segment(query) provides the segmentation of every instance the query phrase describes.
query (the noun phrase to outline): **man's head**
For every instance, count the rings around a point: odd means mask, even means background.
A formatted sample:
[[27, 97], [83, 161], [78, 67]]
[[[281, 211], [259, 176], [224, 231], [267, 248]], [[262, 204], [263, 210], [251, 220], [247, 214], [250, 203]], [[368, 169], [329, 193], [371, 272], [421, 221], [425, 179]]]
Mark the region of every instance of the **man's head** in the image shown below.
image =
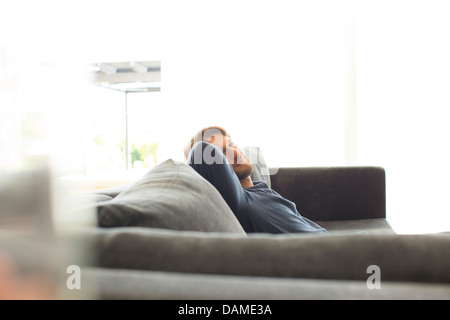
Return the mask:
[[235, 145], [230, 136], [223, 128], [216, 126], [211, 127], [208, 127], [201, 130], [194, 135], [184, 149], [185, 158], [187, 159], [190, 151], [197, 142], [204, 141], [210, 143], [218, 147], [222, 150], [228, 161], [231, 165], [239, 180], [247, 179], [253, 172], [253, 166], [240, 148]]

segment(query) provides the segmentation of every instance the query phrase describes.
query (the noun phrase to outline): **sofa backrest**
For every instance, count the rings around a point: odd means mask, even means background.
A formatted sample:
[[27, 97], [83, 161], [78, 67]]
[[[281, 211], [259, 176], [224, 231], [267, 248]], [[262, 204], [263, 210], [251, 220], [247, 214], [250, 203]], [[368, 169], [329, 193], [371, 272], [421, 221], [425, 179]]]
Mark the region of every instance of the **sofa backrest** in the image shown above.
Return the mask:
[[315, 221], [346, 220], [382, 218], [386, 218], [385, 170], [380, 167], [356, 167], [312, 167], [280, 168], [272, 171], [277, 173], [271, 176], [272, 189], [279, 193], [284, 197], [296, 203], [298, 211], [304, 216]]

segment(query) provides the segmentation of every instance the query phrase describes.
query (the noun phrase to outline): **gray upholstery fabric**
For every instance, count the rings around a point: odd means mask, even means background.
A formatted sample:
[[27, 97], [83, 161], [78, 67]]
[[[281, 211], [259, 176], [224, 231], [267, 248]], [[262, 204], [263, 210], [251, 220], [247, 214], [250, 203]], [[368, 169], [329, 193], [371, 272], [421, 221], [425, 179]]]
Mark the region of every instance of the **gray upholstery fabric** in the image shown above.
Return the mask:
[[329, 233], [349, 233], [353, 234], [357, 233], [378, 234], [395, 234], [395, 232], [392, 228], [387, 220], [383, 218], [379, 218], [377, 219], [360, 219], [354, 220], [332, 221], [317, 221], [318, 224], [326, 229]]
[[326, 221], [386, 218], [385, 170], [380, 167], [299, 167], [297, 168], [278, 168], [278, 172], [271, 176], [272, 188], [286, 198], [296, 203], [298, 211], [306, 217], [314, 221]]
[[397, 281], [450, 283], [450, 236], [441, 234], [421, 235], [370, 234], [366, 235], [335, 235], [317, 236], [293, 234], [289, 235], [275, 235], [253, 234], [246, 237], [237, 235], [218, 233], [206, 233], [136, 228], [118, 228], [81, 234], [81, 238], [90, 244], [89, 252], [98, 258], [96, 265], [102, 267], [165, 271], [172, 272], [293, 278], [333, 279], [338, 280], [364, 280], [368, 279], [367, 268], [372, 265], [380, 266], [382, 281]]
[[252, 181], [265, 181], [270, 188], [271, 186], [271, 182], [269, 170], [268, 166], [262, 153], [259, 147], [253, 146], [245, 146], [242, 150], [252, 164], [254, 169], [251, 177]]
[[85, 194], [98, 195], [104, 195], [114, 198], [119, 194], [129, 188], [132, 184], [124, 184], [126, 185], [121, 185], [113, 187], [96, 190], [90, 192]]
[[189, 166], [183, 163], [169, 159], [153, 168], [137, 182], [116, 196], [113, 200], [99, 204], [98, 209], [98, 220], [99, 226], [104, 227], [135, 226], [171, 229], [176, 230], [190, 230], [210, 232], [227, 232], [245, 234], [236, 217], [216, 189]]
[[84, 201], [88, 203], [96, 203], [104, 201], [108, 201], [113, 199], [114, 198], [106, 194], [94, 193], [86, 193], [79, 196], [78, 197]]
[[[365, 281], [352, 281], [309, 279], [280, 279], [265, 277], [256, 277], [186, 274], [167, 272], [131, 270], [120, 270], [93, 268], [85, 268], [83, 272], [83, 280], [92, 287], [91, 297], [99, 299], [123, 299], [190, 300], [196, 299], [209, 300], [289, 300], [312, 299], [406, 299], [450, 299], [450, 284], [399, 283], [383, 281], [381, 290], [368, 290]], [[91, 296], [84, 289], [80, 293], [72, 290], [69, 294], [82, 294], [81, 299]]]

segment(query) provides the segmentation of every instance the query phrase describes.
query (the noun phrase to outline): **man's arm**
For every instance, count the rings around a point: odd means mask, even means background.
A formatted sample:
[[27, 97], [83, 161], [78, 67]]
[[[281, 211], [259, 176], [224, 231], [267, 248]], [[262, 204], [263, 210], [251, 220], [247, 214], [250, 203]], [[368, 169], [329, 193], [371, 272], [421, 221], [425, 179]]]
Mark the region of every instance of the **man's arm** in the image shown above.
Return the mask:
[[233, 212], [236, 214], [245, 196], [243, 189], [233, 169], [227, 160], [221, 149], [207, 142], [201, 141], [192, 148], [187, 159], [187, 164], [191, 166], [196, 171], [212, 184], [219, 192]]

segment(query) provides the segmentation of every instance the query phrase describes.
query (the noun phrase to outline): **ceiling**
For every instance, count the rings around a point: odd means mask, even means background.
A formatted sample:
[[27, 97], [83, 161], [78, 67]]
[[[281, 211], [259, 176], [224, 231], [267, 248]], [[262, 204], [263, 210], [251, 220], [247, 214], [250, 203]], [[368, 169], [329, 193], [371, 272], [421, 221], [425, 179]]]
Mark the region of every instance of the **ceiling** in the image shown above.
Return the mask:
[[101, 62], [90, 65], [93, 75], [93, 82], [97, 85], [111, 89], [126, 92], [156, 92], [160, 91], [161, 71], [161, 65], [160, 61], [131, 61], [129, 62]]

